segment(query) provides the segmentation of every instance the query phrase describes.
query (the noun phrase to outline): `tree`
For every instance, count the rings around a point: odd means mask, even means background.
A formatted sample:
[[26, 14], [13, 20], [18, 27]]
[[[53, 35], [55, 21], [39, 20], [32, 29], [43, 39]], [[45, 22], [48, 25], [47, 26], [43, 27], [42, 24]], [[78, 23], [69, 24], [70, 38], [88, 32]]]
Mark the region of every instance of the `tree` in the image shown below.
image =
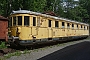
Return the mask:
[[85, 20], [83, 21], [88, 20], [86, 21], [90, 24], [90, 0], [80, 0], [79, 5], [85, 9], [86, 9], [87, 13], [87, 14], [89, 17], [84, 17]]
[[44, 10], [47, 11], [52, 11], [59, 16], [63, 16], [63, 12], [61, 4], [62, 0], [47, 0], [46, 6], [45, 6]]
[[1, 15], [5, 16], [6, 12], [6, 9], [7, 5], [6, 0], [0, 0], [0, 15]]
[[38, 12], [43, 12], [44, 10], [45, 5], [46, 7], [46, 0], [33, 0], [31, 5], [33, 5], [29, 7], [31, 7], [30, 11], [31, 10]]

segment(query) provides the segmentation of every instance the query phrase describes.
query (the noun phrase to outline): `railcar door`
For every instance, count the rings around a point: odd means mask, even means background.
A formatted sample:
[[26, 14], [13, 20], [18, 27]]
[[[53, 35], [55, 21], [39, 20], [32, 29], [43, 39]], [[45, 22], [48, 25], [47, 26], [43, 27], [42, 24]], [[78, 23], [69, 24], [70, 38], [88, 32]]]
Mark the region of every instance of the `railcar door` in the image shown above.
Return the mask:
[[52, 38], [52, 28], [48, 28], [48, 37], [51, 38]]
[[48, 38], [52, 38], [52, 20], [48, 20]]
[[36, 17], [33, 17], [33, 24], [32, 31], [32, 35], [35, 36], [37, 35], [37, 21]]

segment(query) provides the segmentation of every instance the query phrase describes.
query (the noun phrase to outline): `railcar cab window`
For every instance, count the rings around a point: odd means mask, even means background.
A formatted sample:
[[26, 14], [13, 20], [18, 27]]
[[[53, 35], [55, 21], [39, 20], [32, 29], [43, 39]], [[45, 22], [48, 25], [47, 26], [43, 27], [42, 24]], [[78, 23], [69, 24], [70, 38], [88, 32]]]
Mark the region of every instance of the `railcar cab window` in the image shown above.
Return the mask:
[[13, 17], [13, 26], [17, 25], [16, 24], [16, 17]]
[[55, 27], [59, 27], [58, 21], [55, 21]]
[[65, 22], [62, 22], [62, 28], [65, 28]]
[[67, 28], [70, 28], [70, 23], [67, 23]]
[[29, 26], [29, 16], [24, 16], [24, 24], [25, 26]]
[[48, 20], [48, 27], [51, 27], [51, 20]]
[[72, 24], [72, 29], [74, 29], [74, 24]]
[[33, 17], [33, 26], [36, 26], [36, 17]]
[[18, 16], [17, 19], [18, 17], [18, 25], [22, 25], [22, 16]]

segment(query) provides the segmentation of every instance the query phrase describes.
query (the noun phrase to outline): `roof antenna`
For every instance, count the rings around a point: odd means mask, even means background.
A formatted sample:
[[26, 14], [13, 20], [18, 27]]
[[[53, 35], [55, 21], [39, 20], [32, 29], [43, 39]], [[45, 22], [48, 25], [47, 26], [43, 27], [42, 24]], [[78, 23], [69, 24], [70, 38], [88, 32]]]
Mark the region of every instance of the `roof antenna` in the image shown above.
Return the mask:
[[18, 9], [21, 10], [21, 8]]

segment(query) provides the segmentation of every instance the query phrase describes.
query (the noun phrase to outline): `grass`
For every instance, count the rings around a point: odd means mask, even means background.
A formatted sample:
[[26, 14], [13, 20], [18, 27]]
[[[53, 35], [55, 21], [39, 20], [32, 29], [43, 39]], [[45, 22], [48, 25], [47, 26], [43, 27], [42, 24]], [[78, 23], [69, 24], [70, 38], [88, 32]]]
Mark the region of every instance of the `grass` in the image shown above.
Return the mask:
[[7, 48], [7, 45], [6, 47], [5, 42], [1, 42], [0, 45], [0, 49]]
[[4, 56], [6, 59], [11, 57], [14, 56], [20, 56], [21, 54], [21, 52], [20, 51], [16, 51], [18, 52], [10, 53]]
[[0, 56], [0, 60], [7, 60], [5, 58], [1, 58]]
[[7, 59], [13, 56], [20, 56], [22, 54], [31, 53], [31, 51], [28, 51], [27, 49], [23, 51], [17, 51], [13, 53], [12, 53], [7, 54], [3, 57]]

